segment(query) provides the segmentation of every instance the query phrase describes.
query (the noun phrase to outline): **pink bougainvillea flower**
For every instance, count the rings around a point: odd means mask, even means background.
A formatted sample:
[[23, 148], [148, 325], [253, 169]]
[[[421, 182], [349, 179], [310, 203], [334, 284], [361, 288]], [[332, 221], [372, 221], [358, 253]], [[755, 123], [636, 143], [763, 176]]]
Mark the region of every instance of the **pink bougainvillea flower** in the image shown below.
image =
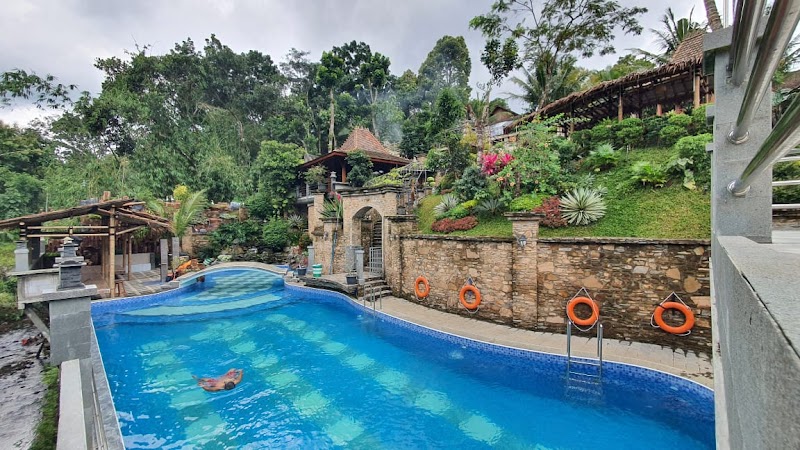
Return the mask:
[[503, 167], [505, 166], [515, 158], [509, 153], [503, 153], [500, 158], [501, 164]]

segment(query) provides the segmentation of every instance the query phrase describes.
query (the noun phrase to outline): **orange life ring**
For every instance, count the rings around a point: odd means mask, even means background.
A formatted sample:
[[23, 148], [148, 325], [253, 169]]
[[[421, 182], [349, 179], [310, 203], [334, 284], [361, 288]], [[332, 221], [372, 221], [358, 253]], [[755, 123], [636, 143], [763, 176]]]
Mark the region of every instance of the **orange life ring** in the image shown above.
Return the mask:
[[[599, 318], [599, 307], [596, 302], [586, 297], [576, 297], [569, 301], [566, 308], [569, 319], [575, 324], [581, 326], [591, 326], [595, 324]], [[592, 313], [590, 317], [586, 319], [581, 319], [577, 317], [574, 311], [575, 307], [579, 304], [586, 304], [592, 309]]]
[[[459, 299], [462, 305], [468, 309], [472, 310], [477, 309], [481, 302], [481, 298], [480, 291], [473, 285], [465, 285], [460, 291], [459, 295]], [[472, 292], [476, 299], [472, 302], [467, 302], [466, 297], [466, 292]]]
[[[415, 293], [417, 297], [421, 299], [425, 298], [429, 295], [430, 291], [430, 287], [427, 279], [423, 276], [418, 276], [415, 281]], [[420, 285], [422, 285], [424, 289], [420, 289]]]
[[[683, 334], [691, 330], [695, 323], [694, 315], [690, 308], [679, 302], [666, 302], [657, 306], [654, 313], [654, 318], [658, 327], [671, 334]], [[674, 309], [679, 311], [684, 315], [686, 320], [682, 326], [676, 327], [671, 326], [666, 323], [663, 318], [663, 313], [669, 309]]]

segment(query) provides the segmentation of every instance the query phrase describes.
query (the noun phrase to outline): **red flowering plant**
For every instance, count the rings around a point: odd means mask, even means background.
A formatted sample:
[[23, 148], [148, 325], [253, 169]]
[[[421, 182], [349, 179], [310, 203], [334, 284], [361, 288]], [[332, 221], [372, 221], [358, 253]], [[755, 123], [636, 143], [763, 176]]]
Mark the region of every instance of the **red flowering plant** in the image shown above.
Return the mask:
[[481, 157], [480, 164], [482, 173], [487, 176], [495, 175], [511, 162], [515, 158], [509, 153], [484, 153]]

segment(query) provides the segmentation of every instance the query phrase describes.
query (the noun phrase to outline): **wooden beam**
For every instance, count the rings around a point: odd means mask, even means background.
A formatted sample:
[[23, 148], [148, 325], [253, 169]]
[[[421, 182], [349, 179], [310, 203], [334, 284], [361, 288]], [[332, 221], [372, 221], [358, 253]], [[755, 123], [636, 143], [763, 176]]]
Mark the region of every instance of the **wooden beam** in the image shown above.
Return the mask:
[[126, 272], [127, 276], [127, 280], [131, 280], [132, 264], [131, 258], [132, 254], [132, 243], [133, 237], [132, 235], [128, 235], [126, 239], [127, 241], [127, 255], [128, 253], [127, 262], [127, 267]]
[[108, 255], [108, 272], [107, 277], [109, 289], [109, 298], [114, 298], [115, 294], [114, 290], [115, 280], [115, 266], [116, 232], [116, 227], [117, 221], [115, 215], [113, 214], [114, 208], [111, 209], [112, 213], [109, 218]]
[[145, 225], [142, 225], [116, 232], [117, 236], [119, 236], [133, 232], [147, 227]]
[[28, 234], [28, 237], [45, 238], [50, 238], [59, 239], [67, 237], [105, 237], [109, 235], [106, 233], [71, 233], [73, 234], [65, 233], [38, 233], [36, 234]]

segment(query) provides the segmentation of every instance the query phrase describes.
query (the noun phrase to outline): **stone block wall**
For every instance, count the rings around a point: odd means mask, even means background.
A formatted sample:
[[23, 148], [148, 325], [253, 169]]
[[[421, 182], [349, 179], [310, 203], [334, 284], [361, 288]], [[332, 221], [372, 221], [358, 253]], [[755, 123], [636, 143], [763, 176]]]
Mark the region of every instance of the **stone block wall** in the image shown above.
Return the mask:
[[[539, 298], [538, 330], [563, 333], [565, 328], [565, 309], [567, 301], [572, 298], [581, 287], [585, 287], [593, 299], [599, 302], [605, 337], [630, 341], [646, 342], [709, 353], [711, 340], [709, 258], [709, 245], [706, 241], [654, 240], [619, 238], [561, 238], [557, 239], [539, 239], [537, 287]], [[673, 291], [693, 310], [696, 322], [689, 336], [676, 336], [651, 326], [650, 320], [655, 307]], [[663, 316], [669, 324], [677, 326], [683, 323], [683, 316], [678, 313], [668, 313]], [[575, 311], [580, 315], [581, 308]]]
[[[522, 221], [514, 223], [514, 238], [481, 238], [407, 234], [398, 236], [391, 241], [396, 253], [387, 264], [387, 281], [396, 295], [430, 307], [462, 315], [522, 328], [564, 334], [566, 326], [565, 305], [583, 286], [599, 304], [606, 337], [630, 341], [651, 343], [706, 353], [710, 353], [711, 337], [709, 261], [709, 244], [705, 241], [652, 240], [615, 238], [601, 239], [570, 238], [536, 239], [538, 222]], [[673, 291], [694, 311], [696, 322], [689, 336], [676, 336], [651, 326], [650, 319], [655, 307]], [[468, 277], [472, 277], [482, 296], [481, 308], [476, 312], [468, 312], [459, 302], [458, 293]], [[428, 299], [417, 299], [414, 293], [415, 279], [422, 274], [429, 280], [431, 291]], [[683, 316], [676, 312], [663, 315], [668, 324], [678, 326], [683, 323]], [[590, 312], [579, 307], [576, 312], [582, 317]], [[518, 242], [521, 235], [528, 237], [524, 247]]]
[[392, 287], [400, 296], [415, 300], [414, 284], [417, 277], [421, 275], [428, 279], [430, 286], [430, 296], [418, 302], [427, 306], [463, 315], [473, 316], [459, 303], [459, 292], [470, 276], [481, 293], [482, 299], [479, 311], [473, 315], [486, 320], [509, 324], [512, 324], [513, 311], [512, 302], [512, 262], [509, 256], [512, 246], [511, 239], [434, 236], [401, 236], [399, 240], [400, 250], [399, 284]]

